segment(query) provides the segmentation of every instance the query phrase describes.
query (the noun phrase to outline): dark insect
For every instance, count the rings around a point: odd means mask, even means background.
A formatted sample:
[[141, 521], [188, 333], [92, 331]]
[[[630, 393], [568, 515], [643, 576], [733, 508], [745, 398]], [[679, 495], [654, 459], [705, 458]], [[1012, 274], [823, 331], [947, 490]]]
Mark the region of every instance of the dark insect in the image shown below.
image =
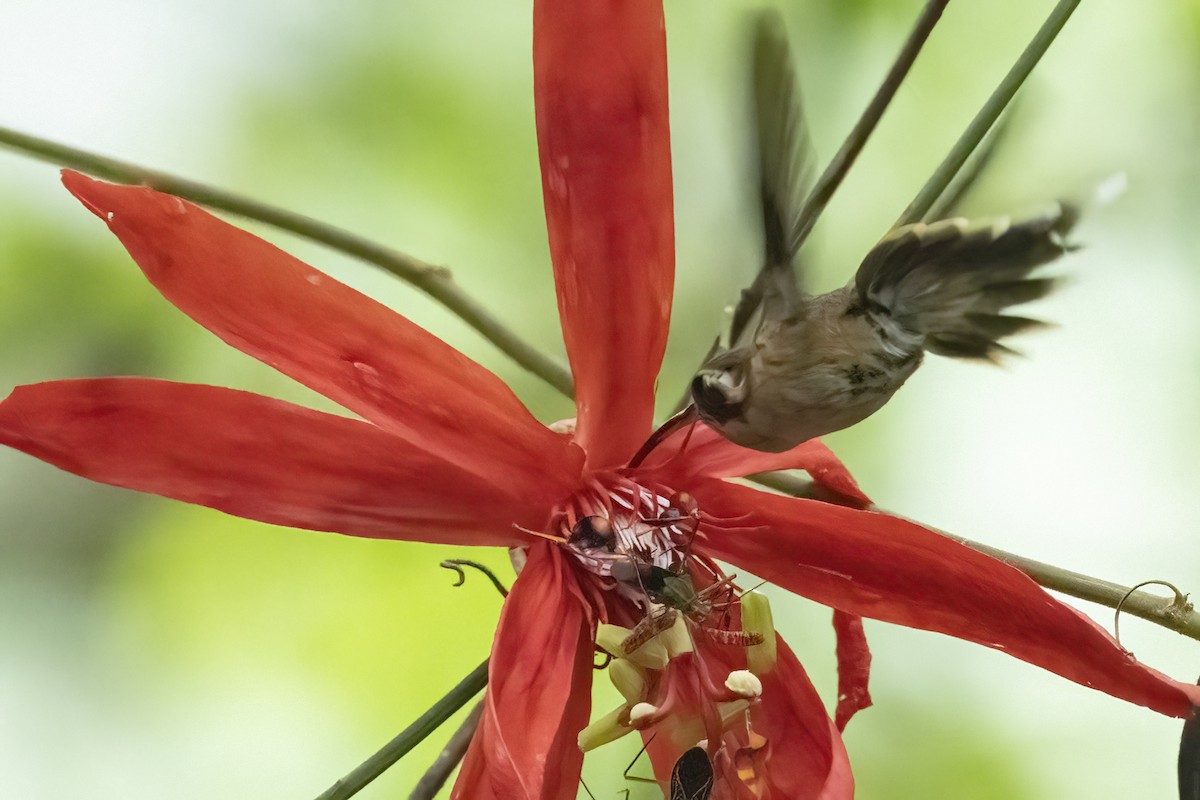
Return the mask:
[[678, 611], [672, 608], [663, 607], [649, 614], [637, 623], [630, 633], [621, 643], [622, 652], [626, 655], [633, 653], [659, 634], [673, 626], [678, 616]]
[[694, 747], [683, 754], [676, 763], [672, 772], [670, 784], [670, 800], [707, 800], [712, 793], [714, 782], [714, 771], [711, 761], [703, 748]]

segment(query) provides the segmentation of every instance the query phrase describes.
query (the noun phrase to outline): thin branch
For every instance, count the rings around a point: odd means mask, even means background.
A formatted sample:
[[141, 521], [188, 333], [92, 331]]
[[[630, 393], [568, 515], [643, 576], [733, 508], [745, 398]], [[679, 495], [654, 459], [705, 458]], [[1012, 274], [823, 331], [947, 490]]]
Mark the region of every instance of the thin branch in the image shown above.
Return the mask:
[[128, 184], [139, 184], [248, 219], [259, 221], [375, 265], [419, 289], [446, 307], [517, 363], [569, 397], [573, 396], [573, 383], [569, 370], [520, 338], [460, 287], [446, 268], [430, 264], [315, 219], [243, 197], [211, 186], [0, 127], [0, 145], [47, 162], [84, 171], [102, 178]]
[[858, 120], [844, 142], [814, 186], [800, 212], [795, 245], [797, 249], [807, 237], [816, 221], [847, 173], [886, 110], [950, 0], [929, 0], [923, 10], [908, 38], [870, 103]]
[[407, 800], [432, 800], [444, 785], [453, 771], [463, 758], [481, 719], [483, 708], [482, 700], [471, 711], [462, 724], [451, 737], [442, 751], [418, 782]]
[[1009, 137], [1014, 127], [1014, 120], [1019, 109], [1019, 100], [1015, 100], [988, 133], [972, 157], [965, 163], [963, 168], [939, 198], [923, 216], [922, 221], [927, 222], [945, 219], [956, 215], [964, 199], [974, 190], [978, 181], [991, 165], [1001, 147]]
[[1191, 638], [1200, 640], [1200, 614], [1188, 603], [1181, 605], [1172, 598], [1164, 598], [1145, 591], [1133, 591], [1128, 587], [1007, 552], [1001, 549], [982, 544], [918, 522], [925, 527], [1017, 568], [1043, 587], [1072, 597], [1115, 609], [1119, 606], [1123, 611]]
[[[1136, 591], [1119, 584], [1062, 568], [1012, 553], [962, 537], [884, 509], [873, 509], [911, 522], [999, 560], [1019, 570], [1043, 587], [1072, 597], [1123, 611], [1200, 641], [1200, 616], [1189, 603], [1181, 603], [1175, 598], [1164, 598], [1145, 591]], [[785, 472], [771, 472], [750, 476], [749, 480], [788, 495], [862, 509], [861, 503], [821, 487], [814, 481]]]
[[448, 693], [380, 750], [320, 795], [316, 800], [346, 800], [357, 793], [428, 736], [481, 690], [487, 683], [489, 661], [485, 660]]
[[1060, 0], [1042, 26], [1010, 70], [953, 147], [948, 155], [896, 222], [897, 227], [921, 220], [962, 168], [966, 161], [1009, 103], [1074, 11], [1080, 0]]

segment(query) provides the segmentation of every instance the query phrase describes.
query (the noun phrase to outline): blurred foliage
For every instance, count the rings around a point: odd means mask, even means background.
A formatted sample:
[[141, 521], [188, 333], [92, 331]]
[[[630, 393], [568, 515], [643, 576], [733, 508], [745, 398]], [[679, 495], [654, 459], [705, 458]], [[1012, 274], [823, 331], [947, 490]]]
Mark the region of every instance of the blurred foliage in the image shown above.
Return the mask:
[[[474, 575], [459, 589], [437, 561], [457, 555], [481, 559], [507, 575], [506, 555], [282, 530], [84, 483], [15, 454], [0, 453], [0, 653], [0, 685], [20, 687], [32, 701], [1, 691], [0, 752], [22, 798], [313, 796], [406, 725], [486, 655], [500, 606], [490, 584]], [[350, 228], [452, 269], [465, 286], [546, 350], [562, 353], [545, 242], [530, 92], [528, 4], [384, 3], [339, 10], [304, 6], [279, 26], [247, 20], [285, 56], [260, 74], [251, 68], [227, 88], [229, 137], [187, 141], [232, 187]], [[158, 298], [99, 223], [64, 197], [51, 210], [26, 205], [9, 191], [0, 171], [0, 387], [59, 377], [131, 373], [238, 386], [325, 407], [329, 404], [220, 344]], [[1165, 193], [1128, 212], [1163, 226], [1153, 239], [1195, 252], [1195, 157], [1200, 4], [1167, 5], [1129, 24], [1138, 49], [1128, 56], [1136, 108], [1105, 108], [1086, 59], [1110, 42], [1118, 10], [1083, 7], [1041, 69], [1021, 125], [976, 204], [989, 212], [1091, 182], [1117, 159]], [[668, 1], [679, 269], [675, 316], [659, 406], [665, 410], [721, 324], [722, 309], [755, 269], [754, 198], [744, 170], [743, 73], [737, 28], [740, 8]], [[909, 199], [1036, 27], [1048, 3], [955, 4], [811, 244], [813, 281], [821, 289], [839, 283]], [[863, 798], [1065, 798], [1055, 762], [1038, 759], [1036, 737], [994, 723], [961, 693], [946, 703], [938, 679], [879, 672], [880, 705], [853, 721], [847, 737]], [[798, 49], [813, 129], [822, 160], [832, 153], [897, 48], [918, 4], [823, 1], [786, 8]], [[474, 334], [415, 292], [348, 259], [256, 229], [314, 263], [382, 299], [495, 369], [546, 422], [569, 415], [571, 405], [504, 360]], [[885, 493], [907, 472], [926, 468], [897, 442], [906, 399], [893, 410], [831, 440], [871, 490]], [[833, 689], [827, 612], [791, 599], [775, 610], [827, 698]], [[639, 747], [630, 740], [588, 756], [584, 774], [597, 797], [655, 795], [620, 777]], [[360, 796], [401, 797], [440, 748], [440, 732]], [[616, 703], [607, 686], [598, 688], [597, 711]], [[229, 55], [254, 65], [254, 47]], [[880, 652], [904, 652], [890, 636]]]
[[864, 720], [852, 722], [845, 736], [853, 765], [867, 765], [856, 770], [858, 795], [865, 798], [887, 798], [897, 796], [920, 798], [955, 798], [959, 800], [1005, 800], [1048, 796], [1022, 763], [1022, 747], [1010, 738], [985, 725], [979, 725], [970, 710], [970, 698], [963, 698], [963, 714], [953, 715], [932, 713], [928, 704], [905, 708], [903, 704], [889, 704], [871, 720], [872, 731], [865, 737], [852, 728]]

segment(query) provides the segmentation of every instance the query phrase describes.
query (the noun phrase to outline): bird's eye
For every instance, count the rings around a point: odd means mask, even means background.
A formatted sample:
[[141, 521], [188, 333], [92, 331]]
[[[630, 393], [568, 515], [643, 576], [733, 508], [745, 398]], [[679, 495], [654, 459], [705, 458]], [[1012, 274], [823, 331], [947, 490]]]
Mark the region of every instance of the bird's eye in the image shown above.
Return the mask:
[[714, 374], [699, 374], [693, 379], [691, 387], [692, 398], [702, 418], [721, 425], [740, 414], [742, 405], [740, 399], [734, 400], [731, 396], [730, 378], [726, 372]]

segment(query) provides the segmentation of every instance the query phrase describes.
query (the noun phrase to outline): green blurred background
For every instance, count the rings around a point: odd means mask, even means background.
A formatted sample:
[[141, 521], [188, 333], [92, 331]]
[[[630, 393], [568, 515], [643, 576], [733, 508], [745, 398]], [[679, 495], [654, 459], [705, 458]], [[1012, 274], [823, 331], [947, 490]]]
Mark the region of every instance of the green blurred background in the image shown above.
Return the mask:
[[[0, 795], [25, 798], [312, 798], [398, 731], [486, 656], [500, 603], [484, 579], [455, 590], [437, 561], [466, 551], [284, 530], [84, 482], [11, 451], [0, 458]], [[1155, 577], [1200, 587], [1195, 496], [1200, 388], [1200, 278], [1200, 3], [1085, 3], [1034, 75], [1012, 135], [968, 210], [1010, 212], [1059, 194], [1081, 195], [1107, 176], [1124, 171], [1130, 188], [1116, 204], [1090, 213], [1077, 233], [1086, 248], [1060, 265], [1072, 285], [1036, 310], [1061, 326], [1022, 341], [1027, 357], [998, 370], [932, 359], [882, 414], [829, 440], [880, 505], [1009, 550], [1128, 584]], [[533, 124], [529, 2], [396, 2], [252, 4], [221, 0], [200, 4], [7, 0], [0, 8], [0, 124], [215, 183], [346, 227], [453, 270], [462, 284], [526, 336], [561, 354], [544, 231]], [[1172, 798], [1179, 724], [958, 640], [870, 623], [876, 706], [853, 721], [846, 737], [862, 798]], [[323, 402], [197, 328], [155, 294], [104, 227], [59, 187], [54, 168], [0, 151], [0, 395], [18, 384], [63, 377], [136, 374], [233, 386], [324, 406]], [[679, 263], [673, 330], [662, 380], [665, 411], [722, 322], [722, 309], [751, 276], [758, 251], [746, 154], [744, 3], [667, 2]], [[915, 193], [1051, 8], [1048, 0], [954, 3], [852, 176], [815, 232], [811, 248], [816, 289], [838, 286]], [[823, 163], [862, 109], [916, 14], [919, 3], [825, 1], [786, 4], [815, 139]], [[412, 289], [344, 257], [267, 230], [271, 240], [391, 305], [493, 368], [545, 422], [571, 415], [571, 406]], [[776, 592], [775, 617], [827, 699], [836, 693], [828, 610]], [[1144, 660], [1184, 680], [1200, 672], [1197, 643], [1127, 619], [1123, 640]], [[598, 798], [655, 793], [620, 776], [637, 747], [612, 746], [588, 758], [584, 775]], [[438, 734], [360, 796], [403, 798], [442, 744]], [[469, 553], [504, 569], [504, 552]], [[1110, 611], [1088, 609], [1108, 626]]]

